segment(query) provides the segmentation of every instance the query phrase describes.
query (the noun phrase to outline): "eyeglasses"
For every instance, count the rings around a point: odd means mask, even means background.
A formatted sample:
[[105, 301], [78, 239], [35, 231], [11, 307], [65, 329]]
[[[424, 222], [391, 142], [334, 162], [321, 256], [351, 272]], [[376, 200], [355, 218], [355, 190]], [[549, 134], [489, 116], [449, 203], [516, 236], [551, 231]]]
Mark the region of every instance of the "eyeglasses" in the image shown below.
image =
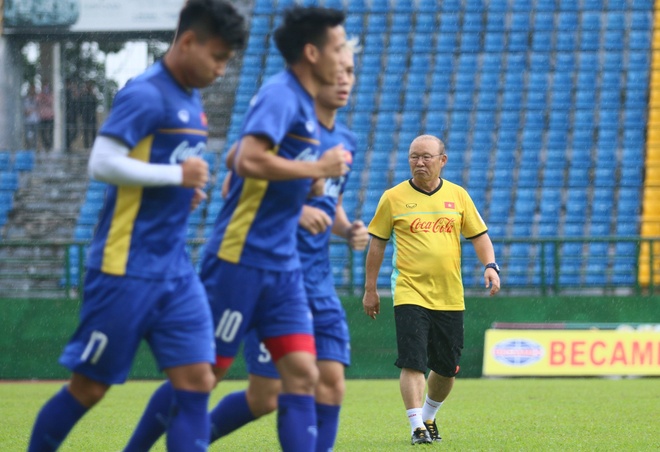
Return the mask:
[[439, 154], [432, 155], [430, 154], [425, 154], [420, 156], [414, 154], [409, 156], [409, 161], [412, 162], [417, 162], [421, 159], [424, 163], [428, 163], [435, 157], [446, 155], [443, 153]]

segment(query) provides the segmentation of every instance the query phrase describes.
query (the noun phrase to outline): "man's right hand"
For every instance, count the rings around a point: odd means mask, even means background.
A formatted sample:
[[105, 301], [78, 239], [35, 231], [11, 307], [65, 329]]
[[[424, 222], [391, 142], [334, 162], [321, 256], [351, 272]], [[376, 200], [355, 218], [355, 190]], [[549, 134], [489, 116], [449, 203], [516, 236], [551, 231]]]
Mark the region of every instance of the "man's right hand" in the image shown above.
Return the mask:
[[324, 152], [320, 159], [317, 162], [319, 165], [321, 172], [321, 177], [331, 178], [338, 177], [345, 175], [349, 170], [346, 157], [347, 151], [341, 143]]
[[197, 157], [190, 157], [181, 164], [183, 173], [182, 186], [190, 188], [196, 188], [203, 189], [209, 180], [209, 175], [208, 164], [204, 159]]
[[378, 292], [375, 290], [365, 291], [363, 298], [363, 307], [365, 314], [369, 316], [370, 318], [375, 319], [378, 314], [380, 314], [380, 298]]

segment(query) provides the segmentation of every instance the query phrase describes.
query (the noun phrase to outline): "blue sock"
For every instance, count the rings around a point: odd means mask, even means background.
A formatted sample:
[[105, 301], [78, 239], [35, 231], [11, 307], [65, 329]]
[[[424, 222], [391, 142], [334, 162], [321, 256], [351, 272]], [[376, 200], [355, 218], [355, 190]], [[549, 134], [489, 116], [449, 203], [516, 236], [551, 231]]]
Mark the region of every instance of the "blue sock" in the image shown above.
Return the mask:
[[323, 404], [316, 403], [317, 426], [318, 432], [316, 447], [316, 452], [331, 452], [333, 449], [337, 434], [339, 422], [339, 418], [340, 406]]
[[224, 436], [238, 429], [248, 423], [256, 419], [250, 410], [247, 402], [246, 391], [239, 391], [227, 395], [220, 401], [210, 414], [211, 430], [211, 443]]
[[310, 395], [282, 394], [278, 396], [278, 411], [277, 426], [279, 439], [283, 452], [307, 452], [315, 450], [315, 447], [317, 438], [316, 413], [314, 397]]
[[149, 451], [162, 434], [166, 431], [173, 406], [174, 398], [174, 390], [170, 382], [166, 381], [153, 394], [145, 410], [124, 451], [125, 452], [134, 452]]
[[74, 398], [65, 386], [43, 406], [36, 419], [31, 436], [28, 452], [36, 452], [55, 451], [64, 440], [70, 431], [77, 422], [89, 410]]
[[167, 449], [171, 452], [192, 452], [196, 450], [202, 451], [206, 451], [208, 447], [210, 431], [209, 423], [208, 408], [209, 393], [195, 392], [175, 389], [175, 409], [171, 417], [167, 432]]

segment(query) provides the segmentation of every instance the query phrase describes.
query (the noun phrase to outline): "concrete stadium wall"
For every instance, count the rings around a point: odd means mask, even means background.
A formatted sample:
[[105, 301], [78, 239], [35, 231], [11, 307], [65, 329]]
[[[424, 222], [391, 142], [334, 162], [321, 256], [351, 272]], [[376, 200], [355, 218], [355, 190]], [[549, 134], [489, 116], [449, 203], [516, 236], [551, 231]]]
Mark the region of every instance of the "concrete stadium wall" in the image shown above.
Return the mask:
[[[466, 300], [465, 347], [461, 364], [461, 377], [481, 377], [484, 333], [494, 322], [576, 322], [582, 323], [629, 322], [660, 323], [660, 301], [654, 297], [590, 297], [514, 298], [497, 297], [493, 298], [470, 298]], [[0, 299], [0, 311], [2, 318], [0, 325], [0, 379], [59, 379], [68, 377], [68, 371], [56, 362], [64, 345], [75, 329], [80, 302], [68, 300], [46, 300]], [[352, 365], [347, 372], [348, 378], [397, 378], [399, 371], [393, 364], [396, 356], [396, 347], [391, 299], [383, 298], [381, 315], [374, 321], [362, 314], [360, 297], [345, 297], [343, 301], [347, 312], [352, 338]], [[161, 378], [146, 344], [139, 350], [130, 378], [140, 379]], [[230, 373], [229, 378], [244, 378], [246, 374], [243, 359], [238, 359]]]

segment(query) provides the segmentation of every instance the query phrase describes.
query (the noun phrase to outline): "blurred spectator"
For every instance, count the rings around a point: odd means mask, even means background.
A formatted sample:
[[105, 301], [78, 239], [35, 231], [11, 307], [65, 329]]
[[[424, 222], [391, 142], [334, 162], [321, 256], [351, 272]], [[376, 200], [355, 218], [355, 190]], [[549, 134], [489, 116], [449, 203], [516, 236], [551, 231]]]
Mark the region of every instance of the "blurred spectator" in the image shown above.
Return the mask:
[[82, 119], [83, 135], [84, 146], [87, 150], [92, 146], [96, 132], [97, 126], [97, 115], [98, 97], [96, 87], [92, 81], [87, 81], [84, 86], [80, 94], [79, 99], [80, 111]]
[[41, 89], [41, 92], [37, 95], [37, 99], [39, 119], [39, 125], [40, 135], [43, 147], [47, 151], [52, 150], [53, 140], [54, 110], [53, 105], [53, 96], [49, 84], [44, 84]]
[[78, 119], [81, 113], [80, 94], [80, 89], [74, 79], [68, 79], [66, 85], [65, 95], [66, 109], [66, 151], [70, 151], [73, 143], [77, 137], [79, 132]]
[[25, 143], [24, 144], [27, 149], [36, 149], [37, 145], [38, 130], [39, 124], [39, 113], [36, 89], [34, 85], [30, 83], [28, 90], [23, 100], [24, 122]]

